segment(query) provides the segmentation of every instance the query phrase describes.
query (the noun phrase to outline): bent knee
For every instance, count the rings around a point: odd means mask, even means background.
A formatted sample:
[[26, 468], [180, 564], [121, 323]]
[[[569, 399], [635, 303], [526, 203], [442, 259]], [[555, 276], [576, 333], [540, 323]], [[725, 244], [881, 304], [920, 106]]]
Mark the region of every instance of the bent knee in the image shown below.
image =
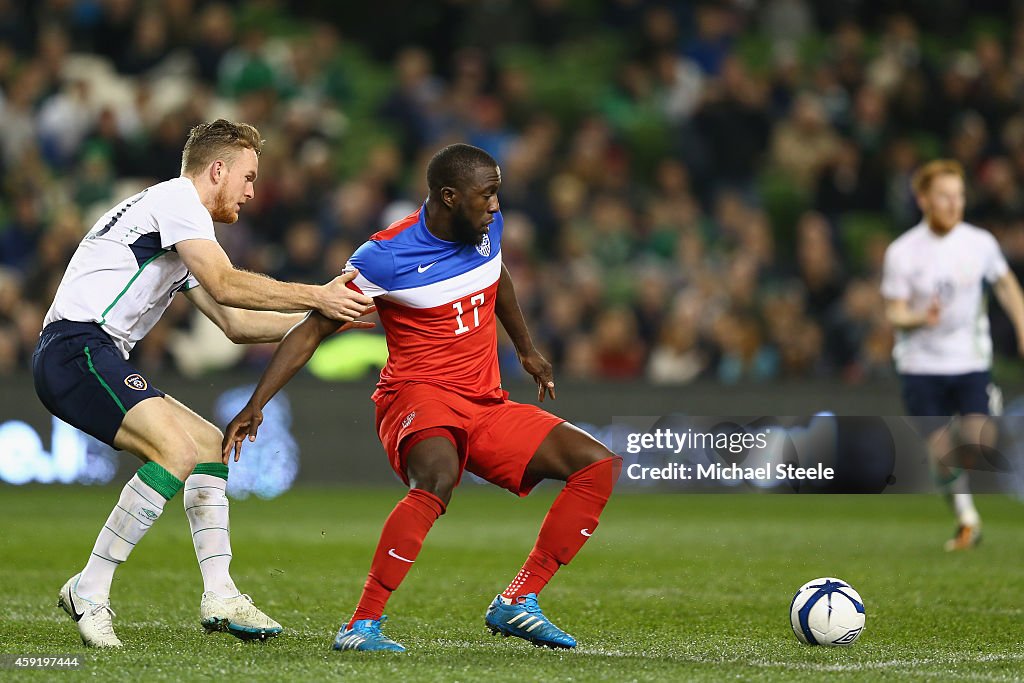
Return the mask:
[[571, 450], [566, 452], [561, 464], [562, 480], [566, 480], [571, 477], [600, 463], [606, 462], [615, 473], [616, 479], [621, 468], [622, 457], [614, 453], [594, 438], [578, 445]]
[[222, 458], [221, 448], [223, 439], [223, 434], [220, 429], [211, 424], [207, 423], [204, 427], [191, 434], [197, 450], [197, 463], [210, 462], [221, 462]]
[[174, 453], [168, 453], [167, 456], [181, 467], [192, 469], [202, 460], [202, 452], [195, 440], [186, 434], [179, 442], [174, 449]]
[[614, 453], [603, 444], [595, 440], [584, 448], [580, 449], [578, 455], [575, 459], [575, 464], [578, 464], [580, 469], [587, 467], [601, 461], [610, 460], [614, 462], [621, 463], [622, 457]]
[[439, 472], [434, 472], [418, 477], [410, 477], [410, 489], [419, 489], [427, 492], [442, 500], [446, 507], [449, 503], [457, 481], [457, 473]]
[[572, 479], [599, 470], [606, 472], [613, 484], [617, 481], [621, 470], [623, 458], [607, 449], [602, 449], [585, 453], [574, 463], [575, 467], [568, 478]]
[[198, 450], [194, 442], [186, 433], [182, 432], [179, 438], [165, 438], [151, 451], [142, 453], [145, 459], [158, 464], [179, 478], [183, 480], [192, 472], [200, 460]]

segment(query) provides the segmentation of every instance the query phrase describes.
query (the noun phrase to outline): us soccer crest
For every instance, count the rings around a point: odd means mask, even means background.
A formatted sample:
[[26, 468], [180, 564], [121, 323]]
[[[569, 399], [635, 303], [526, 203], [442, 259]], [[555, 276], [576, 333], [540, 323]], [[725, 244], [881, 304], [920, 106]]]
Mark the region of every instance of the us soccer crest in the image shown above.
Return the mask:
[[489, 235], [484, 234], [481, 244], [476, 246], [476, 249], [479, 254], [484, 257], [489, 257], [490, 253], [490, 244]]

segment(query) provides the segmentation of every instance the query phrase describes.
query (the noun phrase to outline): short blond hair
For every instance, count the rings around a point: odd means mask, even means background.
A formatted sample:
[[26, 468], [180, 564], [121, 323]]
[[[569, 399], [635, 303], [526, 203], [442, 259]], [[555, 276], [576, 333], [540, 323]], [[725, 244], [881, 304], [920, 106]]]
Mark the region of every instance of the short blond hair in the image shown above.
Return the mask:
[[191, 176], [203, 171], [208, 165], [219, 158], [232, 161], [239, 151], [244, 148], [252, 149], [258, 157], [261, 152], [264, 141], [255, 127], [246, 123], [233, 123], [221, 118], [212, 122], [200, 124], [192, 128], [184, 147], [182, 155], [181, 174], [185, 176]]
[[917, 194], [927, 193], [936, 177], [943, 175], [955, 175], [964, 181], [965, 177], [964, 168], [960, 162], [952, 159], [936, 159], [918, 168], [913, 175], [911, 180], [913, 191]]

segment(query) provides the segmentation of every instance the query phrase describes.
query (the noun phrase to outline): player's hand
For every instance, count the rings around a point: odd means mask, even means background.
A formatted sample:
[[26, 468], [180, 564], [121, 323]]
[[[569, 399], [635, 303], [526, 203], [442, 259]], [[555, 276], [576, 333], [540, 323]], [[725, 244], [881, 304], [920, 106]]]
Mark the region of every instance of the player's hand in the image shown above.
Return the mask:
[[925, 319], [924, 323], [926, 327], [935, 327], [939, 323], [941, 316], [941, 306], [937, 297], [932, 299], [928, 307], [925, 312]]
[[373, 306], [373, 299], [347, 287], [347, 283], [351, 282], [358, 274], [358, 271], [353, 269], [335, 278], [330, 282], [321, 287], [321, 302], [318, 310], [325, 316], [339, 322], [347, 323], [370, 312]]
[[[375, 322], [358, 320], [354, 320], [344, 324], [335, 331], [338, 333], [350, 330], [369, 329], [376, 326]], [[371, 307], [372, 310], [368, 311], [367, 314], [371, 313], [377, 309], [375, 307]]]
[[247, 437], [250, 442], [255, 441], [258, 429], [264, 419], [262, 411], [248, 402], [245, 407], [232, 419], [225, 429], [222, 445], [222, 463], [228, 464], [232, 450], [234, 451], [234, 462], [239, 461], [242, 445]]
[[546, 395], [550, 395], [551, 399], [556, 399], [552, 366], [535, 348], [527, 353], [519, 356], [522, 366], [536, 381], [538, 388], [538, 402], [543, 402]]

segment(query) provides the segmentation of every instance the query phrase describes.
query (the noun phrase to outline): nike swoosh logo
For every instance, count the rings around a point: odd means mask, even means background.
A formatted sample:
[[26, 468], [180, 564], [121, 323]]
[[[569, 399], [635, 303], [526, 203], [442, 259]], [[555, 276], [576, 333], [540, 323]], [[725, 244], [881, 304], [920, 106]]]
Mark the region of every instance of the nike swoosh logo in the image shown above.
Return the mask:
[[593, 534], [587, 529], [585, 528], [580, 531], [581, 535], [586, 536], [584, 537], [589, 537]]
[[69, 598], [72, 615], [75, 621], [79, 622], [84, 614], [85, 612], [79, 613], [75, 606], [74, 599], [74, 587], [69, 592]]
[[388, 550], [388, 555], [404, 562], [410, 563], [414, 563], [414, 560], [408, 559], [397, 554], [394, 548]]
[[418, 273], [422, 273], [424, 272], [433, 266], [436, 265], [436, 261], [425, 266], [421, 265], [417, 267]]

